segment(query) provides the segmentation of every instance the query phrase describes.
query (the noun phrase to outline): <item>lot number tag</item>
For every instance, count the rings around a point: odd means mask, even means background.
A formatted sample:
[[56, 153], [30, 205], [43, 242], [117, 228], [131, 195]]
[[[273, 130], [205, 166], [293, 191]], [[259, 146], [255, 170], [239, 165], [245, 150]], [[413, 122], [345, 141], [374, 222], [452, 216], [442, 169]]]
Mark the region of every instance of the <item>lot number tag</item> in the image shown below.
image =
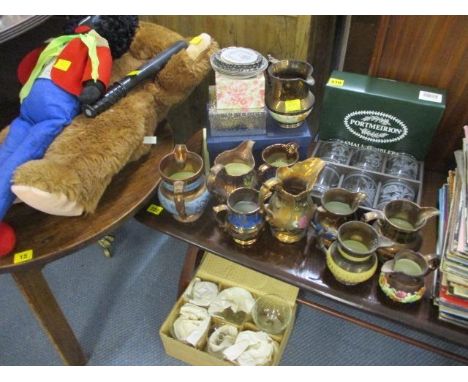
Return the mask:
[[151, 204], [147, 209], [148, 212], [154, 215], [158, 216], [164, 209], [164, 208], [155, 204]]
[[28, 250], [14, 254], [13, 261], [14, 264], [24, 263], [33, 259], [33, 250], [31, 249], [29, 250]]

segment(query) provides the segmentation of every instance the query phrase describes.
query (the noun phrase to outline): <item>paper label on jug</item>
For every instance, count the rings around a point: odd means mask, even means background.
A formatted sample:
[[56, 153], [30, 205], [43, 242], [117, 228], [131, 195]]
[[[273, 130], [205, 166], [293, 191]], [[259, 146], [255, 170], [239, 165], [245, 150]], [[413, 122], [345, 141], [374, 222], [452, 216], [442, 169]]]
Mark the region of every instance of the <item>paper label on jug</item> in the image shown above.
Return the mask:
[[300, 111], [301, 109], [301, 100], [299, 99], [292, 99], [294, 100], [289, 100], [285, 101], [285, 111], [288, 112]]

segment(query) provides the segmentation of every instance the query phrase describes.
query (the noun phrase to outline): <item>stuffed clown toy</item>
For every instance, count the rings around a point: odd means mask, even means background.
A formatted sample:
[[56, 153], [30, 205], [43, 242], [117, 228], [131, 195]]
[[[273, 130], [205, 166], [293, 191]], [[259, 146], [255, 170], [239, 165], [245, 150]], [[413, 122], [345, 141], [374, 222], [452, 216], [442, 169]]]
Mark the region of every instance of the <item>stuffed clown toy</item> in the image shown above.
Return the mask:
[[15, 198], [11, 190], [13, 175], [18, 167], [31, 160], [41, 159], [52, 142], [62, 131], [80, 112], [82, 103], [90, 104], [98, 100], [105, 92], [110, 80], [113, 60], [123, 55], [129, 48], [138, 25], [137, 16], [88, 16], [72, 27], [72, 33], [54, 38], [46, 45], [35, 50], [26, 55], [18, 67], [18, 77], [23, 86], [19, 95], [21, 104], [19, 116], [11, 124], [8, 134], [0, 147], [0, 256], [9, 253], [14, 245], [14, 234], [9, 226], [1, 222]]

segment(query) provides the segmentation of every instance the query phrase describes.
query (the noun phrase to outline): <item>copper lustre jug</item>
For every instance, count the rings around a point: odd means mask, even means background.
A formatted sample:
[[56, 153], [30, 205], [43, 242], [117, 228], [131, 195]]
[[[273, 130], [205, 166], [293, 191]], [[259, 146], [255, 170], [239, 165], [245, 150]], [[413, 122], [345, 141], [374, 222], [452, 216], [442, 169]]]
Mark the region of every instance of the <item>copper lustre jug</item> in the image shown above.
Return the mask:
[[267, 72], [266, 105], [271, 115], [282, 127], [289, 128], [294, 128], [299, 127], [310, 113], [316, 98], [309, 89], [314, 85], [315, 81], [312, 76], [313, 68], [309, 63], [303, 61], [291, 60], [277, 60], [270, 57], [271, 64], [268, 68]]
[[380, 248], [391, 246], [393, 243], [390, 239], [378, 234], [373, 227], [363, 222], [357, 221], [349, 221], [340, 226], [338, 230], [336, 239], [328, 249], [321, 245], [322, 250], [326, 253], [326, 265], [337, 281], [345, 285], [355, 285], [369, 280], [376, 272], [378, 265], [377, 256], [375, 252]]
[[321, 237], [326, 247], [330, 246], [332, 241], [336, 240], [336, 235], [340, 226], [346, 222], [355, 218], [355, 214], [359, 206], [368, 196], [362, 192], [354, 192], [341, 188], [330, 188], [321, 196], [321, 205], [317, 209], [313, 219], [313, 226], [317, 235]]
[[197, 154], [188, 150], [186, 146], [182, 144], [177, 144], [172, 152], [164, 157], [159, 164], [159, 171], [161, 176], [161, 180], [158, 190], [159, 201], [164, 208], [171, 213], [174, 218], [180, 222], [187, 223], [195, 221], [201, 216], [209, 201], [210, 195], [207, 189], [205, 176], [203, 174], [204, 163], [202, 158]]
[[236, 189], [240, 187], [255, 188], [257, 185], [257, 175], [255, 169], [255, 160], [252, 151], [255, 142], [251, 140], [246, 140], [234, 149], [225, 151], [219, 154], [214, 161], [214, 165], [210, 170], [207, 181], [208, 190], [214, 195], [219, 203], [225, 203], [229, 195]]
[[396, 254], [394, 259], [386, 261], [382, 266], [379, 278], [379, 286], [387, 297], [394, 301], [402, 303], [412, 303], [418, 301], [423, 297], [426, 290], [425, 283], [425, 277], [437, 268], [439, 264], [439, 259], [435, 254], [425, 255], [408, 249], [404, 249]]
[[[315, 210], [315, 206], [311, 197], [311, 191], [317, 177], [325, 163], [320, 158], [309, 158], [290, 167], [284, 167], [278, 168], [276, 178], [272, 178], [265, 182], [260, 189], [259, 201], [260, 207], [265, 213], [265, 218], [269, 224], [272, 234], [280, 241], [286, 243], [293, 243], [302, 239], [306, 233]], [[268, 198], [269, 202], [265, 203]]]
[[423, 239], [420, 231], [426, 224], [428, 219], [439, 214], [438, 209], [431, 207], [421, 207], [416, 203], [406, 200], [395, 200], [387, 203], [382, 211], [375, 211], [364, 214], [363, 219], [367, 222], [376, 220], [373, 226], [380, 233], [394, 241], [395, 244], [391, 247], [379, 249], [378, 255], [381, 262], [393, 259], [396, 254], [400, 251], [406, 249], [417, 251], [421, 248]]

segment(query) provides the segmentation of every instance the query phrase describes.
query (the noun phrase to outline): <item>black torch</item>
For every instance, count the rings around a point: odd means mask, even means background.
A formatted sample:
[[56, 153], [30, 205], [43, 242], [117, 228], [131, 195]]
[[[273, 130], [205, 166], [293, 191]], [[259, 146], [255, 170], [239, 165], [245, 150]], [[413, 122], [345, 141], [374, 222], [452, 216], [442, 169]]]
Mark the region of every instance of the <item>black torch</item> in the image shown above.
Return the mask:
[[188, 43], [182, 40], [178, 41], [146, 63], [135, 70], [129, 73], [123, 78], [113, 83], [109, 88], [105, 95], [92, 105], [83, 105], [83, 111], [85, 115], [90, 118], [94, 118], [95, 117], [109, 108], [122, 98], [132, 89], [143, 81], [153, 76], [159, 71], [160, 71], [173, 55], [188, 47]]

